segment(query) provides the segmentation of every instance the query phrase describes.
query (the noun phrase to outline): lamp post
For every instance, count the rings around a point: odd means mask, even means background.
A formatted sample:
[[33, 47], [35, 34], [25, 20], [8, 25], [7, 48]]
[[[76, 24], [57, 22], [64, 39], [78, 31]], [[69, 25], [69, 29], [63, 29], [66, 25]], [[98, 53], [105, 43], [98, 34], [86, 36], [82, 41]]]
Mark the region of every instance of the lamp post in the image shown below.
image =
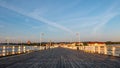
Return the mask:
[[2, 40], [0, 40], [0, 45], [2, 45]]
[[42, 37], [44, 34], [45, 33], [40, 33], [40, 47], [42, 42]]
[[80, 33], [78, 32], [77, 31], [76, 35], [78, 39], [78, 42], [80, 42]]
[[7, 36], [6, 42], [8, 46], [9, 44], [9, 38]]
[[21, 45], [22, 47], [22, 40], [20, 40]]
[[79, 46], [77, 46], [77, 50], [79, 50], [79, 47], [81, 45], [80, 42], [80, 33], [78, 32], [77, 31], [76, 35], [78, 38], [78, 44]]

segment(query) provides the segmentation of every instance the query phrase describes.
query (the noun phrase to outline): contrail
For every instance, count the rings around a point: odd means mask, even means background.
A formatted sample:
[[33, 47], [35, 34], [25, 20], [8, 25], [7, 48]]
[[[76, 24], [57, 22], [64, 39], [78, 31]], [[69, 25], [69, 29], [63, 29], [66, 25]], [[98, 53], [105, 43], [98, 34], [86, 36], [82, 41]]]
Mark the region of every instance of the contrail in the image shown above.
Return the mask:
[[49, 25], [56, 27], [62, 30], [66, 31], [70, 33], [73, 33], [73, 31], [65, 27], [54, 22], [48, 20], [37, 15], [35, 15], [27, 13], [21, 9], [19, 8], [14, 7], [11, 5], [6, 4], [8, 3], [3, 2], [1, 4], [0, 2], [0, 6], [1, 6], [8, 9], [16, 12], [23, 15], [31, 18], [42, 22]]

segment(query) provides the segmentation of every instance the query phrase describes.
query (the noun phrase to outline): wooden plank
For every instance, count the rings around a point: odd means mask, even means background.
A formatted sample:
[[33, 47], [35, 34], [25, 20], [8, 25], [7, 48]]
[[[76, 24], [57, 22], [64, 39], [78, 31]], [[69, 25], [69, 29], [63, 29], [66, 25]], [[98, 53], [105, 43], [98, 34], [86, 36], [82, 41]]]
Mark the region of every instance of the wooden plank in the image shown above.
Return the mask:
[[0, 68], [120, 68], [120, 58], [108, 56], [96, 54], [87, 53], [82, 51], [72, 50], [64, 48], [58, 47], [59, 48], [50, 49], [41, 51], [33, 52], [28, 54], [24, 54], [16, 56], [7, 57], [3, 58], [0, 58]]

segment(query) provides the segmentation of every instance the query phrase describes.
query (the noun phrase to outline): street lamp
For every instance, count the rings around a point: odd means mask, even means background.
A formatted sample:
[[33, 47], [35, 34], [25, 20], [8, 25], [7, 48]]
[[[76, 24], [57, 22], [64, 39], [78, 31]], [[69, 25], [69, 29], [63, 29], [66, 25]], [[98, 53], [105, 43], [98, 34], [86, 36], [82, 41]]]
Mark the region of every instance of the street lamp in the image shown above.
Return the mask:
[[22, 47], [22, 40], [20, 40], [20, 43]]
[[78, 42], [80, 42], [80, 32], [77, 32], [76, 35], [78, 38]]
[[42, 42], [42, 37], [44, 34], [45, 33], [40, 33], [40, 47]]
[[9, 44], [9, 38], [7, 36], [6, 42], [8, 46]]

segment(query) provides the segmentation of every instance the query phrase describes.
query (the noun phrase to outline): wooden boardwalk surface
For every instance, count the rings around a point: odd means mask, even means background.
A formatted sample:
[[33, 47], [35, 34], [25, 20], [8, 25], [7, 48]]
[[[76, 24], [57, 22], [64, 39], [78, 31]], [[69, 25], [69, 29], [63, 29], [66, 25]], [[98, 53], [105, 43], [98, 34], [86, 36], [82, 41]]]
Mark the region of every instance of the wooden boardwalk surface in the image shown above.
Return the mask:
[[104, 55], [92, 54], [81, 51], [67, 49], [59, 47], [57, 48], [48, 50], [33, 52], [28, 54], [24, 54], [20, 55], [7, 57], [1, 58], [0, 59], [0, 68], [120, 68], [120, 58], [116, 57], [106, 56]]

